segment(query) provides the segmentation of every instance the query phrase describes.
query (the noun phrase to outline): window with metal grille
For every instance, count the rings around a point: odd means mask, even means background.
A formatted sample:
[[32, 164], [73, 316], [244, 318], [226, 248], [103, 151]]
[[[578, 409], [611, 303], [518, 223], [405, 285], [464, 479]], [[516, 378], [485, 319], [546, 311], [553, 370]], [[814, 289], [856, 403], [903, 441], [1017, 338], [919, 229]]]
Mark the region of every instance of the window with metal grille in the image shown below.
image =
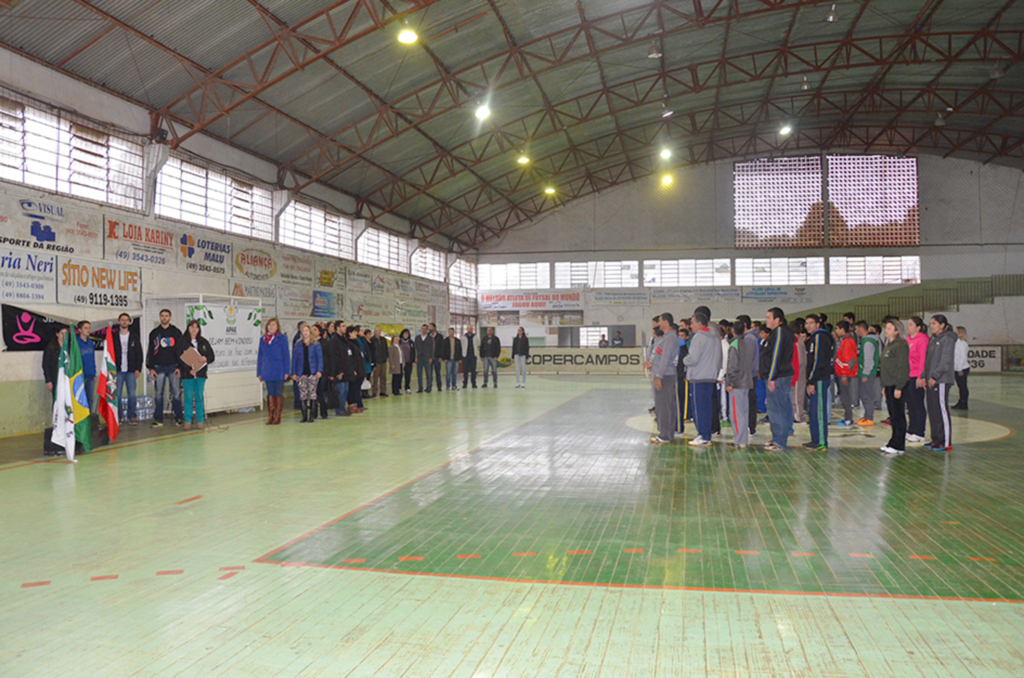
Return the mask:
[[823, 257], [801, 257], [783, 258], [763, 258], [735, 259], [736, 286], [786, 285], [825, 285], [825, 265]]
[[358, 239], [357, 244], [357, 260], [362, 263], [400, 272], [410, 273], [410, 260], [407, 239], [382, 230], [368, 227]]
[[731, 260], [727, 259], [711, 259], [645, 260], [643, 265], [644, 269], [644, 287], [692, 287], [729, 286], [731, 282]]
[[[450, 316], [450, 326], [456, 330], [456, 335], [460, 337], [466, 332], [469, 326], [477, 327], [478, 325], [475, 309], [472, 314], [460, 314], [453, 311]], [[464, 352], [467, 348], [463, 346]], [[478, 345], [475, 349], [478, 350]]]
[[281, 215], [279, 222], [279, 242], [291, 246], [349, 260], [355, 260], [355, 247], [353, 233], [353, 225], [350, 219], [315, 206], [299, 202], [292, 201]]
[[478, 265], [479, 289], [486, 290], [517, 290], [550, 289], [550, 265], [546, 262], [532, 263], [484, 264]]
[[58, 193], [141, 211], [144, 207], [143, 168], [143, 144], [79, 123], [63, 112], [44, 110], [7, 97], [0, 97], [0, 179], [25, 184]]
[[564, 289], [581, 287], [602, 288], [624, 288], [639, 287], [639, 261], [592, 261], [588, 262], [555, 262], [555, 289]]
[[735, 241], [737, 248], [817, 247], [822, 245], [824, 237], [824, 215], [822, 197], [822, 171], [820, 159], [817, 155], [791, 158], [766, 159], [735, 163], [734, 170]]
[[474, 294], [478, 288], [478, 273], [476, 264], [458, 258], [449, 269], [449, 281], [452, 286], [456, 286], [472, 290]]
[[476, 291], [470, 289], [452, 285], [449, 288], [449, 311], [453, 314], [476, 315], [477, 311], [477, 302]]
[[421, 246], [412, 253], [412, 270], [413, 274], [433, 280], [443, 282], [445, 281], [446, 261], [446, 255], [439, 251]]
[[607, 340], [608, 334], [608, 327], [580, 327], [580, 348], [598, 348], [603, 335]]
[[915, 157], [905, 158], [878, 156], [841, 155], [828, 157], [828, 197], [831, 207], [829, 217], [829, 236], [831, 246], [884, 247], [917, 246], [920, 242], [917, 164]]
[[272, 195], [270, 190], [172, 156], [162, 168], [157, 179], [155, 207], [156, 214], [165, 218], [183, 221], [230, 233], [273, 241]]
[[921, 282], [920, 256], [868, 256], [846, 257], [829, 257], [829, 284], [916, 284]]

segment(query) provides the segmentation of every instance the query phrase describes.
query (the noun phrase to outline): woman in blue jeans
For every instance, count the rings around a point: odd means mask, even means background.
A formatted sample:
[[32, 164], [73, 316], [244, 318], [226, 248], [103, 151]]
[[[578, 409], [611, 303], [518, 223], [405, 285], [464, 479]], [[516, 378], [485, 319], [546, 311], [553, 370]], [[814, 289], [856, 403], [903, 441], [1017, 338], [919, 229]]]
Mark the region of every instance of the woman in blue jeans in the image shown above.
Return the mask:
[[[213, 349], [207, 340], [202, 336], [199, 320], [192, 320], [188, 324], [182, 341], [177, 348], [179, 367], [184, 398], [183, 402], [184, 414], [184, 430], [190, 430], [193, 417], [193, 406], [195, 411], [195, 420], [199, 429], [205, 429], [205, 387], [208, 365], [213, 363], [215, 358]], [[191, 348], [198, 352], [203, 361], [197, 369], [186, 363], [182, 356]]]
[[290, 355], [288, 339], [280, 331], [280, 322], [275, 316], [266, 322], [266, 331], [259, 344], [257, 360], [257, 377], [266, 384], [268, 397], [268, 425], [279, 425], [283, 404], [283, 390], [285, 381], [289, 379], [289, 359]]

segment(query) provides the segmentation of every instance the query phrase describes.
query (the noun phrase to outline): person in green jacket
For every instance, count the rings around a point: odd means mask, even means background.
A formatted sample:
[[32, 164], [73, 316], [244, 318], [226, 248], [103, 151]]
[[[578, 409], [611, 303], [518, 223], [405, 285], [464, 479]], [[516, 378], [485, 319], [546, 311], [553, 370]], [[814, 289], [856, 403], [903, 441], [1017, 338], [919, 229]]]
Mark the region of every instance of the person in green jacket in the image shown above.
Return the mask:
[[874, 414], [880, 403], [879, 368], [879, 344], [878, 337], [870, 333], [868, 323], [862, 320], [857, 323], [856, 332], [858, 339], [858, 376], [860, 383], [858, 392], [864, 411], [863, 418], [854, 422], [860, 426], [870, 427], [874, 425]]
[[888, 443], [880, 448], [883, 454], [892, 455], [902, 455], [905, 451], [906, 436], [907, 432], [906, 405], [910, 387], [909, 344], [903, 337], [904, 329], [902, 322], [897, 319], [889, 318], [884, 329], [887, 342], [880, 361], [880, 380], [884, 389], [890, 417], [892, 435]]

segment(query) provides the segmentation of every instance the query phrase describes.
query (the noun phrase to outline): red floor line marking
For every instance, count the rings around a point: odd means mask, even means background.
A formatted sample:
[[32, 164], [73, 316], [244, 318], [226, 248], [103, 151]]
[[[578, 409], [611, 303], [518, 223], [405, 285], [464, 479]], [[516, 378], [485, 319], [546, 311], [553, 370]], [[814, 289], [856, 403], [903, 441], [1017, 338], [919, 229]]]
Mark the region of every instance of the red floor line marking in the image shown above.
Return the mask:
[[245, 566], [229, 566], [227, 567], [222, 567], [218, 569], [221, 571], [234, 571], [245, 570]]
[[759, 551], [743, 550], [736, 550], [735, 553], [741, 555], [759, 555]]
[[570, 550], [567, 555], [592, 555], [592, 550]]
[[643, 548], [632, 548], [630, 549], [624, 549], [623, 552], [627, 554], [634, 554], [638, 553], [641, 554], [646, 552]]
[[513, 555], [515, 557], [532, 557], [538, 555], [534, 552], [514, 552]]
[[1024, 599], [985, 598], [965, 597], [863, 593], [835, 592], [814, 592], [775, 590], [650, 585], [560, 581], [506, 578], [475, 575], [420, 572], [375, 568], [358, 568], [302, 562], [291, 562], [281, 563], [270, 561], [265, 563], [285, 567], [306, 567], [364, 572], [372, 572], [418, 576], [494, 581], [531, 584], [539, 584], [658, 590], [674, 590], [700, 592], [829, 597], [849, 597], [967, 602], [1004, 603], [1024, 605]]
[[995, 562], [997, 559], [990, 557], [969, 557], [969, 560], [977, 562]]
[[50, 585], [52, 581], [46, 580], [48, 581], [43, 581], [23, 583], [20, 588], [30, 588]]
[[805, 552], [792, 552], [790, 556], [797, 557], [815, 557], [816, 555], [815, 553]]
[[178, 575], [183, 574], [184, 570], [166, 570], [162, 571], [158, 571], [156, 574], [157, 576]]
[[90, 578], [90, 581], [99, 581], [114, 580], [118, 579], [119, 575], [106, 575], [102, 576], [95, 576]]
[[679, 548], [676, 552], [683, 553], [694, 553], [698, 554], [702, 553], [702, 549], [697, 549]]
[[342, 562], [345, 563], [352, 563], [354, 564], [365, 563], [365, 559], [361, 558], [356, 558], [358, 559], [343, 559]]
[[201, 499], [203, 495], [198, 495], [193, 497], [192, 497], [179, 502], [177, 502], [173, 505], [181, 505], [185, 504]]
[[850, 557], [861, 558], [869, 558], [873, 559], [873, 555], [871, 554], [859, 553], [849, 553]]
[[468, 559], [479, 559], [483, 557], [479, 554], [458, 554], [456, 557], [461, 560]]
[[219, 577], [218, 576], [218, 580], [222, 580], [221, 581], [229, 579], [240, 573], [237, 571], [231, 571]]
[[423, 561], [425, 557], [421, 556], [402, 556], [397, 559], [401, 562], [404, 561]]
[[[463, 454], [403, 484], [372, 500], [298, 537], [262, 556], [252, 561], [260, 563], [264, 562], [275, 563], [266, 559], [278, 553], [300, 541], [368, 507], [373, 505], [407, 487], [481, 450], [494, 439], [492, 439]], [[550, 413], [550, 411], [539, 414], [535, 417], [519, 424], [508, 431], [509, 433], [525, 425], [533, 422]], [[561, 407], [568, 404], [589, 394], [588, 390], [572, 398], [557, 406]]]
[[907, 557], [911, 559], [922, 560], [936, 560], [935, 556], [925, 555], [910, 555]]

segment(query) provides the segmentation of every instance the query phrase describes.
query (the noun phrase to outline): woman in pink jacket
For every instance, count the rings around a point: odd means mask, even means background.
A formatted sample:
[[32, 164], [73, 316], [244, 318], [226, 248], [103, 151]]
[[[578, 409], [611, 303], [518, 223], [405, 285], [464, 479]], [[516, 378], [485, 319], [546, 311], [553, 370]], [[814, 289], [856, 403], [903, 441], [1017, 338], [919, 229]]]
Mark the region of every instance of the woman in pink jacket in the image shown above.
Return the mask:
[[923, 319], [915, 316], [909, 319], [907, 325], [908, 334], [906, 339], [909, 345], [910, 381], [910, 388], [905, 397], [908, 403], [909, 419], [906, 438], [907, 442], [924, 442], [926, 415], [925, 401], [927, 386], [921, 376], [924, 369], [929, 341], [924, 325]]

